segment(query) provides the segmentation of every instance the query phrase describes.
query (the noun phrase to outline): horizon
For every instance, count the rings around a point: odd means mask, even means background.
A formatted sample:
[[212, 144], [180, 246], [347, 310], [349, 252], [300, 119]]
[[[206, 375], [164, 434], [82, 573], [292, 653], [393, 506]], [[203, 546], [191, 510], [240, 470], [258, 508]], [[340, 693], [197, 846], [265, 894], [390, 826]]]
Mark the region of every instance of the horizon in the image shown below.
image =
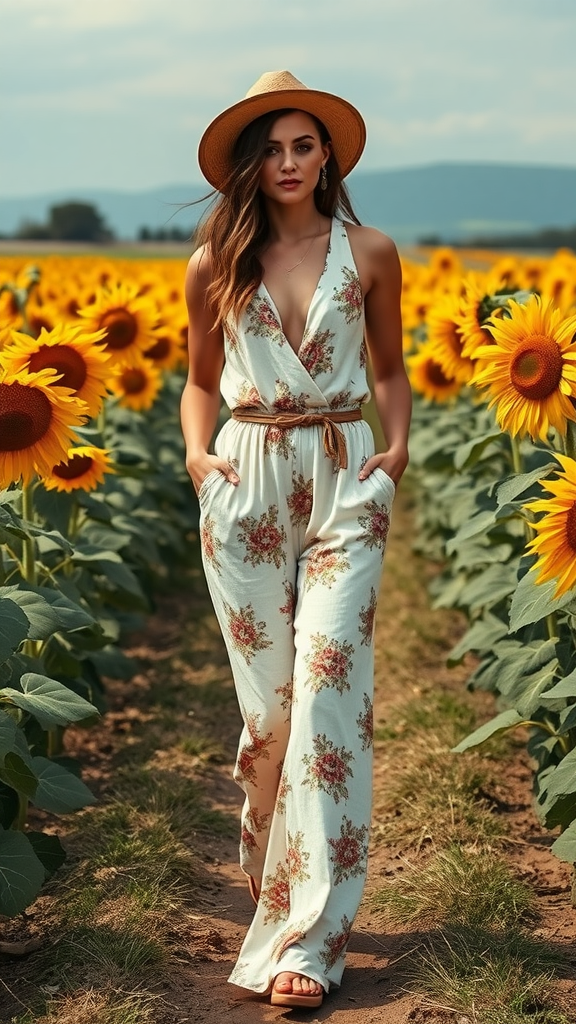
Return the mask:
[[[360, 177], [384, 174], [396, 174], [442, 167], [507, 167], [518, 169], [548, 171], [573, 171], [576, 175], [576, 158], [573, 164], [563, 164], [506, 160], [469, 160], [437, 160], [398, 167], [364, 168], [357, 166], [345, 180], [349, 181]], [[205, 180], [192, 180], [188, 182], [173, 180], [154, 185], [131, 188], [99, 185], [81, 186], [82, 191], [131, 195], [144, 194], [161, 190], [180, 188], [208, 189], [207, 195], [212, 193], [211, 187]], [[61, 187], [40, 192], [13, 193], [9, 194], [0, 191], [0, 199], [4, 201], [47, 198], [70, 192], [75, 188]], [[78, 199], [80, 202], [82, 197], [70, 194], [70, 200]]]

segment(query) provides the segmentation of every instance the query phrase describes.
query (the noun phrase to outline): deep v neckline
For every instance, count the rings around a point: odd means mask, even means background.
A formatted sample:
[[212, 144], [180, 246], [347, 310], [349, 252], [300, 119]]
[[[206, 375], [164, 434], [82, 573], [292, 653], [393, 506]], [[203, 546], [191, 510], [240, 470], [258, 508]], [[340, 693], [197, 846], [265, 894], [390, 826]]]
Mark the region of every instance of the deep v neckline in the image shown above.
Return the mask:
[[303, 333], [297, 350], [292, 346], [285, 332], [280, 314], [277, 306], [271, 294], [263, 280], [260, 283], [259, 288], [263, 289], [265, 293], [265, 299], [275, 316], [277, 320], [282, 336], [295, 356], [301, 361], [300, 357], [305, 339], [308, 331], [311, 314], [317, 295], [322, 283], [325, 274], [327, 273], [329, 260], [333, 249], [333, 236], [336, 218], [332, 217], [329, 235], [329, 239], [323, 267], [320, 274], [309, 304], [304, 325]]

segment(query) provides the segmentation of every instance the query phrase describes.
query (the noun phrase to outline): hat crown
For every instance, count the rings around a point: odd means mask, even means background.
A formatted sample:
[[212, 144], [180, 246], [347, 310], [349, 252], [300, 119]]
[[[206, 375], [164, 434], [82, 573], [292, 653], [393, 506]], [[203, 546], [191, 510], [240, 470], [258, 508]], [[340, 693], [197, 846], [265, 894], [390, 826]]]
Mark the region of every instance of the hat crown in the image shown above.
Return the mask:
[[245, 98], [247, 99], [258, 95], [289, 90], [307, 90], [308, 88], [287, 70], [280, 71], [265, 72], [248, 91]]

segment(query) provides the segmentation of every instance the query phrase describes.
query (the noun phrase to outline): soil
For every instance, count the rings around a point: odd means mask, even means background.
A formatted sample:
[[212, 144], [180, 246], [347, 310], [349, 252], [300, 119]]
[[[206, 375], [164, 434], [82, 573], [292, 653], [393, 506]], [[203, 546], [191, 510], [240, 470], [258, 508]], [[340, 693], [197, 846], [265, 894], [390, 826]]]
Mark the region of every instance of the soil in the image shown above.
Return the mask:
[[[238, 839], [198, 835], [198, 851], [203, 863], [204, 879], [196, 901], [175, 928], [176, 955], [160, 987], [157, 1024], [218, 1024], [225, 1019], [234, 1024], [252, 1024], [278, 1020], [331, 1022], [341, 1024], [473, 1024], [472, 1020], [408, 990], [403, 969], [427, 935], [407, 928], [384, 932], [370, 905], [369, 896], [383, 878], [402, 868], [405, 856], [413, 861], [426, 856], [426, 851], [393, 849], [373, 841], [365, 897], [355, 922], [342, 987], [329, 993], [320, 1009], [306, 1012], [270, 1006], [267, 1000], [226, 983], [254, 908], [238, 864]], [[426, 595], [426, 566], [411, 553], [411, 513], [400, 493], [389, 544], [376, 628], [376, 682], [375, 723], [391, 722], [395, 706], [432, 687], [462, 696], [470, 665], [447, 670], [445, 654], [463, 632], [464, 624], [457, 616], [430, 612]], [[535, 889], [539, 915], [534, 934], [564, 949], [572, 967], [557, 990], [576, 1007], [576, 913], [570, 902], [571, 869], [550, 854], [553, 837], [541, 829], [531, 809], [531, 767], [523, 748], [519, 746], [517, 756], [507, 768], [506, 797], [494, 811], [507, 819], [509, 840], [504, 853], [520, 876]], [[119, 746], [132, 742], [146, 725], [146, 714], [138, 710], [137, 690], [146, 688], [156, 660], [177, 649], [185, 614], [190, 618], [190, 605], [183, 611], [181, 596], [169, 595], [161, 599], [144, 632], [131, 638], [128, 653], [140, 658], [146, 669], [130, 683], [134, 702], [126, 703], [127, 686], [110, 683], [112, 708], [99, 727], [89, 733], [73, 733], [73, 742], [83, 762], [86, 781], [104, 794], [110, 785]], [[241, 793], [230, 778], [240, 722], [235, 705], [226, 705], [220, 718], [222, 761], [202, 766], [203, 789], [211, 806], [239, 818]], [[211, 651], [201, 650], [185, 668], [190, 685], [205, 685], [216, 665], [220, 676], [227, 671], [225, 650], [204, 590], [190, 597], [207, 626]], [[417, 620], [423, 616], [438, 630], [420, 660], [403, 656], [416, 642]], [[26, 956], [20, 961], [4, 958], [6, 983], [15, 996], [26, 970]], [[387, 784], [382, 742], [375, 747], [375, 795]], [[470, 697], [487, 718], [493, 713], [492, 698], [482, 693]], [[33, 920], [41, 933], [42, 908], [33, 908], [24, 941], [34, 940]], [[15, 921], [8, 936], [11, 941], [19, 940]], [[14, 1002], [10, 1015], [22, 1011]]]

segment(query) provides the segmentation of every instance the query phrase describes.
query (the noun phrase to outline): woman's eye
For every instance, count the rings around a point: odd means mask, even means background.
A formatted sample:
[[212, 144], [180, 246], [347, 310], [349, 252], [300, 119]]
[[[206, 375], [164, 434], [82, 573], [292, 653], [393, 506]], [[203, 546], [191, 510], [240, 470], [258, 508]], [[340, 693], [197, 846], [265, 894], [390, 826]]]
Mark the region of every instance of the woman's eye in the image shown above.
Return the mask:
[[311, 147], [309, 144], [301, 144], [298, 148], [299, 151], [306, 152], [310, 151]]
[[265, 149], [265, 156], [270, 156], [275, 155], [277, 151], [276, 147], [270, 146]]

